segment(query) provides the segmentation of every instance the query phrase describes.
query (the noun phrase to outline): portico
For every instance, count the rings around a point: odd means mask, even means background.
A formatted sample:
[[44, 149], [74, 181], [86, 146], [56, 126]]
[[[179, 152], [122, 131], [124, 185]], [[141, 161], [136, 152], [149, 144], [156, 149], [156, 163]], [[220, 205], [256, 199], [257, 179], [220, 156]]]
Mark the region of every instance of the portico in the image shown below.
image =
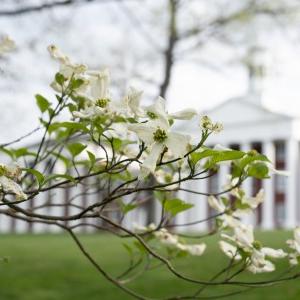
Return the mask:
[[[293, 228], [299, 224], [299, 187], [300, 183], [299, 174], [300, 167], [299, 156], [300, 126], [300, 120], [287, 115], [275, 113], [267, 109], [248, 96], [229, 100], [209, 111], [205, 112], [212, 120], [220, 122], [224, 125], [224, 129], [221, 133], [209, 136], [209, 146], [223, 145], [221, 146], [246, 151], [254, 149], [268, 157], [273, 164], [276, 170], [281, 170], [288, 171], [289, 176], [278, 175], [275, 170], [270, 179], [264, 180], [249, 179], [244, 182], [243, 186], [248, 195], [253, 196], [263, 187], [265, 194], [264, 203], [257, 209], [254, 217], [249, 217], [246, 221], [263, 229], [284, 228]], [[229, 167], [224, 165], [220, 169], [218, 173], [206, 181], [206, 191], [209, 192], [221, 191], [226, 181], [226, 175]], [[203, 218], [203, 212], [206, 212], [205, 218], [209, 217], [209, 210], [207, 207], [207, 201], [201, 201], [201, 214], [199, 211], [198, 219]], [[191, 199], [192, 203], [200, 201], [199, 196], [197, 200]], [[185, 194], [186, 199], [189, 199], [189, 195]], [[192, 220], [196, 221], [196, 214]], [[200, 186], [196, 188], [200, 192]], [[197, 207], [200, 206], [197, 202]]]

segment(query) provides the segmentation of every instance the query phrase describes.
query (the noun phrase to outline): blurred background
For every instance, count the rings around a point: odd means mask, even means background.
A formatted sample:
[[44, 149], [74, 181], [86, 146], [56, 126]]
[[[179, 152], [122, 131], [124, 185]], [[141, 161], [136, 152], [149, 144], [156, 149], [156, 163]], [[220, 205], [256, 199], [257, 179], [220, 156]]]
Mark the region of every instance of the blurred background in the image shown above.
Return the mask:
[[115, 95], [122, 94], [127, 87], [132, 85], [145, 91], [144, 100], [150, 102], [158, 95], [166, 97], [170, 111], [190, 106], [201, 111], [212, 107], [232, 97], [243, 95], [249, 88], [249, 56], [254, 47], [259, 47], [263, 55], [264, 78], [263, 91], [263, 103], [272, 110], [293, 114], [297, 114], [298, 103], [300, 70], [299, 47], [300, 36], [299, 27], [299, 0], [165, 0], [160, 1], [142, 0], [2, 0], [0, 6], [0, 34], [8, 34], [18, 43], [14, 54], [1, 58], [0, 97], [1, 118], [0, 123], [0, 142], [5, 142], [31, 130], [36, 127], [38, 114], [33, 96], [37, 92], [53, 97], [49, 84], [58, 65], [49, 58], [46, 48], [50, 43], [58, 46], [75, 61], [86, 63], [92, 68], [110, 67]]
[[[0, 0], [0, 35], [9, 34], [16, 42], [17, 48], [13, 53], [0, 58], [0, 144], [9, 142], [31, 131], [38, 126], [39, 112], [35, 105], [34, 94], [39, 93], [55, 101], [55, 97], [49, 85], [58, 67], [51, 59], [46, 49], [48, 45], [55, 44], [74, 61], [87, 64], [91, 69], [108, 67], [111, 71], [112, 91], [117, 99], [131, 86], [144, 90], [144, 103], [152, 103], [159, 94], [166, 98], [169, 112], [189, 107], [195, 108], [200, 112], [209, 110], [218, 118], [217, 108], [231, 98], [236, 106], [252, 91], [259, 92], [259, 104], [278, 117], [286, 114], [293, 117], [293, 123], [300, 114], [300, 29], [300, 0], [82, 0]], [[1, 266], [5, 272], [0, 273], [0, 299], [16, 300], [87, 299], [130, 299], [101, 279], [65, 235], [49, 236], [7, 235], [1, 237], [3, 242], [0, 252], [0, 257], [12, 256], [11, 264]], [[262, 226], [265, 230], [277, 227], [289, 228], [300, 222], [300, 208], [298, 204], [296, 219], [295, 209], [298, 198], [298, 172], [295, 168], [291, 183], [276, 181], [281, 190], [270, 193], [269, 204], [276, 198], [276, 206], [265, 206], [253, 222], [259, 224], [264, 216], [264, 212], [274, 210]], [[95, 257], [116, 275], [125, 264], [126, 251], [122, 251], [121, 243], [114, 238], [90, 235], [83, 238]], [[171, 290], [174, 294], [191, 289], [189, 285], [168, 277], [166, 270], [155, 270], [130, 286], [141, 292], [153, 296], [167, 296]], [[216, 246], [216, 240], [214, 236], [208, 243], [212, 250], [204, 260], [194, 259], [180, 262], [175, 266], [192, 276], [205, 276], [213, 272], [225, 261]], [[300, 299], [300, 288], [293, 281], [283, 287], [256, 290], [233, 299]], [[276, 143], [275, 147], [277, 167], [284, 169], [293, 166], [300, 170], [294, 160], [288, 160], [286, 165], [279, 158], [299, 149], [299, 142], [290, 153], [290, 137], [286, 137], [287, 149]], [[260, 233], [268, 245], [281, 248], [290, 232], [275, 230], [270, 234]], [[260, 150], [265, 148], [264, 132], [260, 132], [260, 140], [254, 139], [262, 127], [254, 127], [246, 133], [253, 137], [251, 146]], [[225, 119], [244, 119], [238, 112], [229, 106]], [[224, 143], [236, 149], [237, 144], [230, 144], [233, 131], [225, 127]], [[26, 144], [36, 141], [38, 132], [25, 140]], [[273, 131], [279, 132], [282, 123], [277, 126], [268, 128], [268, 135]], [[262, 187], [261, 183], [253, 182], [252, 193]], [[288, 200], [287, 211], [282, 205], [285, 193]], [[287, 269], [283, 262], [279, 267], [279, 272]], [[289, 218], [294, 213], [292, 223], [285, 223]], [[242, 130], [237, 137], [246, 136]], [[208, 296], [213, 296], [215, 291], [209, 291]], [[266, 115], [260, 111], [261, 120]], [[218, 185], [211, 181], [210, 186]], [[269, 183], [266, 189], [272, 190]], [[255, 117], [251, 124], [255, 126]], [[218, 143], [218, 137], [212, 143]]]

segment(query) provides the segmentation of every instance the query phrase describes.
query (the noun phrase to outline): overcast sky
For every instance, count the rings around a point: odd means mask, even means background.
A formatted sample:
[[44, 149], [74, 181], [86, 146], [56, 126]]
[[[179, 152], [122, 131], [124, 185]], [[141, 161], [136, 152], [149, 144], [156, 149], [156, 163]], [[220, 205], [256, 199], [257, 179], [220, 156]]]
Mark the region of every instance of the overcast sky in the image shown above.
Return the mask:
[[[0, 122], [0, 143], [8, 141], [34, 128], [39, 123], [35, 120], [38, 116], [33, 95], [38, 92], [51, 96], [51, 91], [48, 85], [57, 68], [56, 64], [50, 59], [46, 49], [48, 45], [53, 43], [58, 45], [76, 61], [86, 63], [95, 67], [111, 67], [112, 81], [119, 80], [118, 68], [121, 67], [128, 76], [136, 71], [141, 72], [147, 77], [160, 81], [158, 66], [161, 62], [157, 61], [152, 64], [153, 57], [148, 45], [134, 29], [122, 11], [115, 4], [101, 5], [101, 14], [99, 14], [98, 6], [91, 4], [78, 8], [58, 9], [54, 11], [28, 15], [14, 18], [0, 18], [0, 34], [8, 34], [17, 42], [17, 50], [5, 60], [0, 60], [0, 108], [2, 112]], [[234, 62], [221, 65], [217, 67], [210, 65], [200, 64], [191, 58], [176, 64], [167, 98], [170, 111], [188, 107], [194, 107], [200, 111], [210, 108], [231, 97], [240, 96], [247, 92], [248, 84], [247, 72], [241, 64]], [[295, 114], [300, 110], [300, 48], [295, 38], [296, 31], [291, 30], [284, 34], [275, 34], [265, 37], [267, 46], [267, 77], [264, 83], [263, 96], [264, 105], [273, 110], [286, 113]], [[206, 56], [220, 58], [228, 49], [213, 44], [203, 50], [202, 58]], [[145, 97], [149, 102], [154, 93], [150, 86], [143, 86], [137, 79], [128, 79], [125, 86], [134, 85], [141, 89], [146, 89]], [[159, 48], [164, 46], [158, 36], [153, 36], [157, 41]], [[165, 23], [163, 13], [157, 22]], [[150, 51], [149, 58], [144, 55]]]

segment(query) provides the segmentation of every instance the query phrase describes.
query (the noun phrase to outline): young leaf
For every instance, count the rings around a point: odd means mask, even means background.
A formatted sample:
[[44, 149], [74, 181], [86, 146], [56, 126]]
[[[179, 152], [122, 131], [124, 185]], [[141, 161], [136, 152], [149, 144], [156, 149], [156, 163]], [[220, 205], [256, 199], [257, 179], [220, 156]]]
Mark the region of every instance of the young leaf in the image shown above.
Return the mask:
[[84, 80], [79, 78], [77, 79], [73, 79], [70, 84], [70, 89], [73, 90], [77, 89], [78, 88], [82, 85], [84, 84]]
[[269, 169], [268, 168], [265, 163], [259, 162], [255, 162], [257, 163], [254, 163], [249, 166], [248, 173], [249, 176], [259, 179], [263, 179], [268, 178]]
[[33, 175], [34, 175], [34, 176], [36, 179], [38, 183], [39, 187], [42, 186], [43, 183], [45, 179], [44, 175], [38, 171], [34, 169], [26, 168], [23, 169], [23, 170]]
[[10, 151], [13, 152], [15, 157], [18, 158], [24, 156], [36, 156], [36, 154], [35, 153], [28, 150], [27, 148], [23, 147], [15, 150]]
[[121, 148], [122, 144], [122, 140], [118, 139], [119, 138], [114, 138], [112, 142], [112, 145], [115, 151], [119, 151]]
[[130, 211], [134, 210], [137, 206], [138, 208], [138, 205], [129, 203], [127, 204], [123, 202], [122, 201], [122, 200], [119, 202], [121, 210], [124, 214], [126, 214]]
[[62, 86], [66, 80], [66, 79], [63, 74], [59, 73], [56, 73], [55, 76], [55, 80], [58, 84]]
[[95, 164], [96, 160], [96, 159], [95, 155], [91, 152], [87, 150], [87, 154], [88, 154], [91, 165], [92, 166]]
[[44, 180], [43, 185], [43, 186], [50, 181], [60, 179], [65, 179], [70, 181], [74, 183], [76, 183], [76, 182], [75, 178], [67, 174], [54, 174], [49, 176]]
[[173, 216], [174, 216], [181, 212], [189, 209], [193, 207], [195, 205], [187, 203], [181, 200], [181, 199], [176, 198], [174, 199], [169, 199], [164, 202], [164, 209], [168, 212]]
[[74, 143], [67, 145], [67, 147], [72, 156], [75, 157], [81, 153], [87, 146], [88, 145], [84, 145], [80, 143]]
[[48, 110], [48, 109], [50, 106], [51, 105], [49, 101], [41, 95], [39, 94], [37, 94], [36, 96], [35, 94], [36, 102], [41, 112], [43, 113]]

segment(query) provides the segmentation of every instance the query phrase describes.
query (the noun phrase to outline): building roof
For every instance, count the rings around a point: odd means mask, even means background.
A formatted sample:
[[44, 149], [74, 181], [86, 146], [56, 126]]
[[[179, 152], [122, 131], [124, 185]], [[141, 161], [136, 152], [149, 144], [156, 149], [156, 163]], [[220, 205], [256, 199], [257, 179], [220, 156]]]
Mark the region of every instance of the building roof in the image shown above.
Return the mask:
[[224, 126], [237, 125], [245, 125], [260, 122], [266, 123], [271, 122], [291, 121], [296, 118], [286, 114], [274, 112], [264, 106], [253, 101], [251, 96], [245, 96], [241, 97], [237, 97], [227, 100], [207, 111], [202, 113], [206, 114], [215, 121], [222, 122]]

